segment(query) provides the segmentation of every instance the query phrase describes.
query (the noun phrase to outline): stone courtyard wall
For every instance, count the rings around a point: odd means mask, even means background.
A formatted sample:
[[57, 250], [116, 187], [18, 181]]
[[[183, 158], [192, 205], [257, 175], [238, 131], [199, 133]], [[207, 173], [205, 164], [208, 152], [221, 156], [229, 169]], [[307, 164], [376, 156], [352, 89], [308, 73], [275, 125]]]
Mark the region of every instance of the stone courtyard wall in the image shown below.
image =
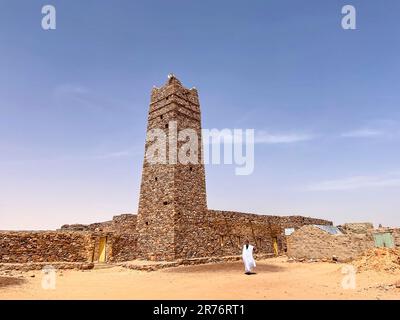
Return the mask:
[[137, 258], [137, 234], [136, 229], [137, 215], [133, 214], [124, 214], [120, 215], [114, 216], [112, 220], [103, 222], [95, 223], [87, 225], [79, 224], [63, 225], [59, 231], [85, 231], [91, 234], [91, 240], [88, 244], [88, 249], [91, 253], [91, 261], [95, 262], [99, 260], [99, 245], [100, 239], [105, 237], [107, 238], [106, 247], [106, 252], [107, 262], [117, 262], [133, 260]]
[[331, 260], [335, 256], [340, 261], [344, 262], [352, 260], [363, 254], [365, 251], [374, 247], [374, 242], [372, 233], [366, 233], [362, 234], [353, 233], [336, 235], [332, 235], [314, 226], [304, 226], [287, 238], [287, 253], [289, 258], [302, 259]]
[[[56, 231], [44, 231], [0, 232], [0, 263], [56, 262], [95, 262], [99, 261], [100, 252], [99, 248], [100, 240], [106, 238], [106, 250], [107, 262], [120, 262], [133, 260], [138, 258], [138, 234], [136, 230], [136, 215], [127, 214], [114, 217], [111, 221], [86, 225], [66, 225]], [[181, 244], [175, 248], [185, 248], [185, 251], [176, 251], [175, 259], [206, 257], [217, 257], [239, 255], [245, 240], [248, 239], [260, 254], [270, 254], [274, 253], [273, 244], [275, 238], [278, 242], [279, 252], [283, 253], [286, 249], [286, 238], [283, 233], [285, 228], [298, 228], [307, 224], [332, 224], [331, 222], [323, 220], [297, 216], [285, 217], [260, 215], [225, 211], [207, 210], [204, 215], [200, 215], [196, 225], [186, 229], [181, 227], [180, 232], [181, 238], [175, 238]], [[156, 236], [162, 239], [163, 233]]]
[[112, 220], [108, 221], [95, 223], [87, 225], [81, 224], [67, 224], [62, 226], [59, 230], [64, 231], [81, 231], [104, 232], [110, 232], [127, 233], [136, 231], [137, 215], [135, 214], [124, 214], [120, 215], [114, 216]]
[[207, 244], [209, 256], [225, 256], [241, 254], [242, 246], [247, 238], [251, 244], [255, 246], [258, 253], [265, 254], [270, 254], [274, 253], [273, 244], [276, 238], [280, 254], [286, 251], [286, 239], [284, 232], [284, 228], [293, 228], [297, 229], [305, 225], [310, 224], [332, 225], [332, 222], [324, 220], [298, 216], [273, 216], [214, 210], [208, 210], [207, 218], [208, 226], [211, 230], [208, 234], [213, 235], [208, 239], [204, 239], [203, 243]]
[[[298, 216], [271, 216], [227, 211], [207, 210], [205, 213], [200, 215], [198, 220], [193, 219], [191, 223], [195, 224], [195, 227], [192, 226], [185, 228], [180, 225], [178, 236], [174, 239], [177, 241], [175, 258], [179, 259], [183, 258], [216, 257], [237, 255], [241, 254], [242, 248], [246, 239], [255, 246], [258, 253], [263, 254], [274, 254], [273, 242], [275, 238], [277, 242], [279, 254], [286, 252], [286, 238], [284, 234], [284, 228], [293, 228], [297, 229], [304, 225], [311, 224], [332, 225], [332, 222], [324, 220]], [[187, 250], [180, 250], [184, 248]]]
[[22, 232], [12, 231], [0, 231], [0, 262], [7, 263], [51, 262], [86, 262], [90, 261], [91, 254], [90, 249], [90, 233], [82, 232], [35, 231], [26, 231]]
[[85, 231], [0, 231], [0, 263], [15, 263], [68, 262], [98, 262], [100, 254], [99, 245], [101, 238], [106, 238], [106, 252], [107, 262], [117, 262], [133, 260], [136, 258], [137, 242], [137, 235], [135, 232], [131, 233], [96, 232]]
[[366, 223], [347, 223], [337, 227], [342, 230], [345, 233], [352, 233], [365, 234], [372, 231], [374, 228], [373, 224], [368, 222]]

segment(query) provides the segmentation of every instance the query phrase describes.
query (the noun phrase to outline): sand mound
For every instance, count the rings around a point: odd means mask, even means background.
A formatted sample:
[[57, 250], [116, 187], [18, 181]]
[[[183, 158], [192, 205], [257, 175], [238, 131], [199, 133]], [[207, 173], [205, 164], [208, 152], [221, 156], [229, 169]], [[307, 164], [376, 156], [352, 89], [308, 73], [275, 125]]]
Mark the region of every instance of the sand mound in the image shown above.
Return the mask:
[[400, 249], [380, 248], [377, 248], [366, 251], [363, 256], [353, 262], [353, 264], [357, 269], [358, 272], [369, 271], [385, 272], [394, 273], [400, 273]]

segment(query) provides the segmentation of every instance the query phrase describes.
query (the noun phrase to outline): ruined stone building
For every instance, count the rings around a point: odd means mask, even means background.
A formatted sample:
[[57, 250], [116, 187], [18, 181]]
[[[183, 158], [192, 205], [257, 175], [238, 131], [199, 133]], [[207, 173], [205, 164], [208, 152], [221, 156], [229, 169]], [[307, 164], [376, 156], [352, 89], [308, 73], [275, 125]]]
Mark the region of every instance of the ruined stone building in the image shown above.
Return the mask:
[[331, 261], [333, 258], [335, 261], [346, 262], [351, 261], [360, 257], [368, 250], [378, 247], [395, 248], [400, 248], [400, 228], [381, 228], [375, 229], [372, 223], [348, 223], [336, 228], [339, 232], [331, 232], [330, 228], [324, 228], [324, 226], [306, 225], [297, 230], [288, 238], [287, 245], [287, 254], [289, 258], [300, 260], [320, 260]]
[[[114, 262], [138, 259], [161, 260], [170, 260], [233, 255], [239, 255], [244, 241], [247, 237], [256, 247], [259, 253], [283, 253], [286, 249], [285, 227], [297, 229], [308, 224], [333, 225], [330, 221], [299, 216], [277, 216], [210, 210], [207, 206], [205, 176], [205, 171], [200, 150], [196, 156], [199, 160], [197, 164], [170, 163], [166, 164], [152, 164], [145, 159], [143, 165], [138, 214], [126, 214], [115, 217], [110, 221], [88, 225], [66, 225], [55, 231], [19, 232], [0, 232], [0, 263], [55, 262]], [[167, 133], [171, 122], [178, 130], [190, 128], [198, 134], [198, 145], [202, 146], [201, 135], [201, 117], [198, 90], [185, 88], [175, 76], [171, 75], [164, 86], [152, 89], [148, 118], [147, 133], [154, 129], [164, 129]], [[173, 143], [182, 144], [176, 137], [168, 137]], [[145, 153], [149, 147], [146, 141]]]

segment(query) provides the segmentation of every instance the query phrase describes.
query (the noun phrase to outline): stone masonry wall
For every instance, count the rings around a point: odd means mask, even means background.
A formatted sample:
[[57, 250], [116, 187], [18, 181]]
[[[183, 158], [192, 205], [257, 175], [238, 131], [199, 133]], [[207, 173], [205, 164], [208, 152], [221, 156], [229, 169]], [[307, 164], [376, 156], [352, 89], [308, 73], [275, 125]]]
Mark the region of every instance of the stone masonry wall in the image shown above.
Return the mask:
[[263, 254], [274, 253], [273, 244], [275, 239], [277, 240], [279, 253], [283, 253], [286, 249], [286, 238], [284, 235], [284, 228], [293, 228], [297, 229], [304, 225], [311, 224], [332, 225], [332, 222], [324, 220], [298, 216], [273, 216], [234, 212], [209, 210], [209, 227], [214, 230], [214, 237], [204, 243], [212, 241], [210, 256], [222, 256], [240, 254], [243, 244], [247, 238], [256, 248], [257, 252]]
[[353, 260], [365, 252], [365, 251], [374, 247], [374, 241], [371, 233], [359, 234], [355, 233], [336, 235], [332, 235], [314, 226], [304, 226], [287, 238], [287, 253], [290, 258], [303, 259], [324, 259], [331, 260], [335, 255], [338, 260], [343, 262]]
[[137, 257], [137, 234], [125, 233], [117, 233], [112, 236], [110, 240], [111, 252], [108, 261], [111, 262], [119, 262], [135, 260]]
[[41, 232], [27, 231], [23, 232], [3, 231], [0, 234], [0, 262], [7, 263], [49, 262], [86, 262], [90, 261], [91, 254], [90, 249], [90, 235], [85, 232], [68, 232], [46, 231]]
[[135, 232], [136, 230], [137, 214], [123, 214], [121, 215], [114, 216], [112, 220], [103, 222], [95, 223], [87, 225], [79, 224], [67, 224], [62, 226], [60, 230], [63, 231], [81, 231], [104, 232], [113, 232], [124, 233]]
[[[106, 238], [106, 250], [107, 262], [116, 262], [129, 261], [138, 258], [138, 234], [134, 228], [136, 220], [136, 215], [121, 215], [114, 218], [111, 222], [92, 224], [90, 228], [96, 227], [96, 231], [89, 230], [88, 226], [84, 227], [86, 231], [50, 231], [0, 232], [0, 263], [53, 262], [98, 262], [100, 253], [99, 248], [100, 239]], [[270, 216], [233, 212], [209, 210], [195, 224], [193, 220], [189, 229], [180, 228], [182, 237], [181, 244], [187, 249], [182, 252], [177, 252], [175, 259], [201, 257], [220, 257], [240, 254], [245, 239], [249, 239], [252, 244], [256, 246], [258, 253], [273, 254], [273, 242], [275, 237], [278, 243], [280, 254], [286, 250], [286, 239], [284, 235], [284, 228], [292, 227], [296, 229], [306, 224], [333, 224], [328, 221], [296, 216], [290, 217]], [[103, 226], [102, 230], [106, 229], [111, 231], [99, 231], [99, 225]], [[164, 234], [160, 233], [156, 236], [161, 240]]]
[[[161, 153], [166, 155], [165, 162], [155, 164], [148, 161], [147, 157], [144, 159], [140, 192], [137, 227], [138, 237], [138, 248], [140, 257], [153, 260], [173, 260], [180, 256], [201, 256], [201, 234], [208, 231], [202, 224], [206, 213], [206, 198], [204, 166], [201, 161], [201, 122], [200, 109], [197, 90], [184, 88], [178, 79], [171, 75], [165, 85], [160, 88], [152, 88], [151, 101], [149, 109], [145, 153], [151, 152], [154, 142], [151, 136], [156, 130], [162, 130], [166, 136], [168, 144], [160, 146]], [[193, 150], [192, 156], [198, 160], [196, 164], [181, 164], [176, 157], [185, 141], [178, 140], [177, 133], [189, 129], [197, 133], [197, 150]], [[175, 147], [170, 149], [170, 145]]]
[[339, 230], [340, 229], [346, 233], [352, 233], [365, 234], [368, 232], [372, 231], [374, 228], [373, 224], [371, 223], [346, 223], [341, 226], [338, 226]]

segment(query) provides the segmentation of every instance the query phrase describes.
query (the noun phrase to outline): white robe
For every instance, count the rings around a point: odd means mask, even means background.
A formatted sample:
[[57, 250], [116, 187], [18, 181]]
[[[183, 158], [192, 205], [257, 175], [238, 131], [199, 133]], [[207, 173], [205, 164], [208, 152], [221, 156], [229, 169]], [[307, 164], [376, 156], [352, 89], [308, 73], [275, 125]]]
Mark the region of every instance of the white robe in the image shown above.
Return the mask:
[[253, 257], [253, 248], [255, 248], [251, 245], [247, 246], [249, 247], [247, 249], [245, 244], [243, 247], [242, 256], [245, 268], [245, 272], [251, 272], [251, 269], [256, 267], [256, 263]]

